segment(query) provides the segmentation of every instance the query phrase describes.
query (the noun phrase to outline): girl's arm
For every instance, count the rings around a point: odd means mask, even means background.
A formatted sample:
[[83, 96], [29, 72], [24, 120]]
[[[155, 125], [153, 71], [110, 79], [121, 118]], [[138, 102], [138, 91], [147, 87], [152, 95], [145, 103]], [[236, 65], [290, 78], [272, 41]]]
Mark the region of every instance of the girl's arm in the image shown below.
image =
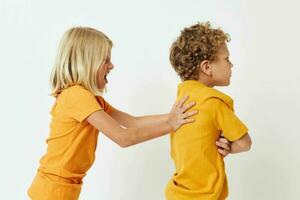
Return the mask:
[[[141, 116], [137, 117], [130, 115], [127, 113], [121, 111], [114, 108], [108, 114], [114, 119], [121, 125], [125, 127], [130, 128], [136, 127], [158, 125], [168, 119], [169, 114], [153, 115]], [[189, 104], [184, 106], [186, 110], [190, 108], [190, 107], [194, 105], [194, 101]], [[180, 104], [181, 102], [182, 106], [187, 99], [188, 98], [183, 98], [182, 100], [178, 102]]]
[[159, 125], [161, 122], [166, 121], [169, 115], [170, 114], [152, 115], [142, 116], [136, 117], [129, 114], [121, 111], [114, 108], [111, 112], [107, 113], [121, 125], [128, 128], [138, 127], [150, 125]]
[[[163, 121], [167, 120], [168, 114], [158, 115], [152, 115], [136, 117], [128, 114], [128, 113], [123, 112], [114, 108], [108, 114], [120, 124], [125, 127], [129, 128], [130, 127], [138, 127], [146, 125], [155, 125], [160, 123]], [[225, 138], [220, 137], [217, 143], [217, 147], [220, 154], [224, 157], [226, 157], [230, 152], [231, 147], [231, 143]]]
[[[188, 97], [185, 97], [176, 104], [173, 107], [171, 111], [168, 115], [155, 117], [156, 116], [148, 116], [146, 122], [141, 123], [136, 127], [129, 127], [128, 129], [121, 127], [121, 124], [119, 123], [109, 115], [103, 111], [98, 111], [90, 115], [87, 119], [88, 122], [115, 142], [122, 147], [126, 147], [164, 135], [179, 128], [181, 125], [195, 121], [189, 117], [194, 115], [198, 112], [196, 111], [185, 112], [190, 108], [195, 105], [195, 103], [183, 106]], [[130, 124], [136, 124], [137, 123], [127, 119], [122, 122]]]
[[115, 108], [112, 109], [112, 110], [108, 112], [109, 115], [121, 125], [128, 128], [130, 127], [134, 127], [136, 126], [138, 117], [136, 117], [122, 111], [118, 110]]

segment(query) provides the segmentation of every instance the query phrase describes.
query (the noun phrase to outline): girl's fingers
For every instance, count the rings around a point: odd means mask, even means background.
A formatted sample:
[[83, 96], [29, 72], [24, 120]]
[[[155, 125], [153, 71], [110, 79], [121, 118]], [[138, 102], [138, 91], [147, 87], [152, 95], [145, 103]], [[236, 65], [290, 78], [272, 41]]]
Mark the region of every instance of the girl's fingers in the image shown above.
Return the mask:
[[185, 112], [192, 107], [196, 105], [196, 102], [195, 101], [188, 103], [188, 104], [183, 106], [182, 109], [183, 114]]
[[190, 96], [185, 96], [184, 98], [180, 99], [181, 100], [177, 103], [177, 107], [181, 108], [185, 102], [186, 102], [189, 97]]
[[195, 119], [191, 118], [187, 118], [189, 119], [184, 119], [182, 120], [182, 124], [191, 123], [195, 121]]
[[172, 109], [176, 108], [177, 107], [179, 102], [177, 101], [176, 101], [173, 106]]
[[199, 112], [196, 110], [192, 111], [186, 113], [182, 115], [183, 119], [185, 119], [189, 117], [197, 114]]

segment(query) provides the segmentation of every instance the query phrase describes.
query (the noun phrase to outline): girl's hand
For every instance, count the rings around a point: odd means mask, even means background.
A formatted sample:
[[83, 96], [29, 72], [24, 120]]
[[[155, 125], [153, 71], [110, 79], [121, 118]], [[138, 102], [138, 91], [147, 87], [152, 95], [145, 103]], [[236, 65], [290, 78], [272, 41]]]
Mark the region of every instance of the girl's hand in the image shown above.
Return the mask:
[[231, 151], [231, 145], [230, 141], [225, 138], [221, 136], [217, 142], [216, 140], [216, 144], [218, 148], [218, 152], [224, 157], [226, 157]]
[[182, 125], [188, 123], [194, 122], [194, 119], [190, 118], [188, 118], [198, 113], [198, 111], [196, 110], [188, 112], [185, 112], [189, 109], [194, 106], [195, 106], [196, 102], [192, 102], [186, 105], [183, 104], [188, 100], [188, 96], [186, 96], [179, 101], [174, 104], [170, 113], [169, 114], [167, 121], [167, 123], [171, 126], [173, 131], [175, 131]]

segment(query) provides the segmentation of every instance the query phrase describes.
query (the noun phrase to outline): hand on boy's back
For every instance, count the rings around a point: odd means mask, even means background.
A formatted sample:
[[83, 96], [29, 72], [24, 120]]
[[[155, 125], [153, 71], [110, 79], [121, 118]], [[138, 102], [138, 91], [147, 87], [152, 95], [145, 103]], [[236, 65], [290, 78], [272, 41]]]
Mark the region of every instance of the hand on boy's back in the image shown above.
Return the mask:
[[224, 157], [225, 157], [230, 153], [231, 149], [231, 144], [229, 140], [224, 137], [221, 136], [216, 142], [217, 148], [218, 148], [218, 152]]
[[198, 112], [197, 110], [189, 111], [188, 110], [196, 105], [196, 101], [195, 103], [194, 101], [186, 104], [185, 103], [189, 97], [190, 96], [186, 96], [174, 103], [172, 109], [168, 115], [167, 123], [172, 127], [172, 131], [175, 131], [180, 127], [185, 124], [194, 122], [194, 119], [189, 117], [196, 115]]

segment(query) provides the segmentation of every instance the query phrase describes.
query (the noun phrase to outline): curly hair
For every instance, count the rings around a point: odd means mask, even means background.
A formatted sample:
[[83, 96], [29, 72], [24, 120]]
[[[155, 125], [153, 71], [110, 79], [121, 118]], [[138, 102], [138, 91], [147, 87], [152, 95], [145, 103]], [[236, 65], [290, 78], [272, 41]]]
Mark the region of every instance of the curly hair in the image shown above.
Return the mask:
[[225, 34], [221, 28], [215, 29], [211, 28], [210, 22], [203, 23], [198, 23], [181, 31], [181, 34], [172, 45], [170, 49], [170, 54], [169, 59], [172, 66], [183, 81], [188, 80], [197, 80], [199, 75], [200, 63], [205, 60], [212, 61], [216, 59], [216, 54], [218, 49], [225, 43], [230, 41], [230, 35], [226, 33]]

